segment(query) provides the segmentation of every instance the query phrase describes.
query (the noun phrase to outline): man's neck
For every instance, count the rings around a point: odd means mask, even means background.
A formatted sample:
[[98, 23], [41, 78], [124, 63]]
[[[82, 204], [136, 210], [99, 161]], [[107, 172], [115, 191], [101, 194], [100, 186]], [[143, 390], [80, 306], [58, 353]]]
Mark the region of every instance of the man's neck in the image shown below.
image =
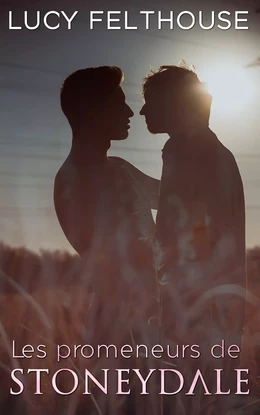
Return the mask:
[[71, 152], [75, 158], [77, 162], [88, 163], [101, 163], [107, 161], [107, 152], [111, 144], [110, 140], [96, 135], [93, 131], [88, 131], [86, 132], [77, 134], [73, 133], [72, 145]]
[[199, 132], [204, 131], [209, 128], [206, 124], [200, 122], [200, 121], [193, 119], [195, 120], [188, 121], [187, 124], [182, 124], [177, 126], [173, 126], [173, 128], [168, 131], [168, 133], [169, 137], [175, 139], [173, 138], [182, 137], [191, 138], [198, 134]]

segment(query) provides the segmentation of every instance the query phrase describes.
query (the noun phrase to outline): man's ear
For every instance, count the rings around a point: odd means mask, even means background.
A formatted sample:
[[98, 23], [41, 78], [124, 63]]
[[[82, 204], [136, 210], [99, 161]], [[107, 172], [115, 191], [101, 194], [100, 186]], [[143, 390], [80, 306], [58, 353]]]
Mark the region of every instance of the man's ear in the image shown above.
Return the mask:
[[93, 126], [98, 122], [100, 122], [100, 118], [102, 115], [102, 110], [96, 109], [97, 108], [89, 109], [85, 111], [84, 115], [84, 119], [87, 123], [89, 126]]

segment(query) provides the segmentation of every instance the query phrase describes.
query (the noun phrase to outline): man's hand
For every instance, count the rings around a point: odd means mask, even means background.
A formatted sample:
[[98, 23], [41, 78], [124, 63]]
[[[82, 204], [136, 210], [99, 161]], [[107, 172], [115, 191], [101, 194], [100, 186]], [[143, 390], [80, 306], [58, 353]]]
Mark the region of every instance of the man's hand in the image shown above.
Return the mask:
[[147, 196], [149, 200], [151, 209], [158, 209], [158, 203], [160, 183], [160, 180], [159, 180], [147, 175], [133, 165], [129, 162], [119, 157], [111, 156], [113, 157], [109, 157], [109, 161], [110, 160], [117, 163], [126, 169], [130, 175], [136, 179], [141, 185], [145, 191]]

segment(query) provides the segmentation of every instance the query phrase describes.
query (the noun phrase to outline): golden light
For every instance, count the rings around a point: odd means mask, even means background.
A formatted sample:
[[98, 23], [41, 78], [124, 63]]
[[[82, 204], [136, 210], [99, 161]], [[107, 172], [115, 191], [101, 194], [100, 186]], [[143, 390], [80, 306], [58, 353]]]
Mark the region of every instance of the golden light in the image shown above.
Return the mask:
[[243, 111], [248, 105], [252, 99], [254, 90], [252, 81], [249, 72], [242, 67], [234, 64], [227, 64], [223, 63], [212, 67], [200, 74], [200, 79], [206, 83], [208, 92], [213, 96], [212, 106], [217, 112], [233, 113]]

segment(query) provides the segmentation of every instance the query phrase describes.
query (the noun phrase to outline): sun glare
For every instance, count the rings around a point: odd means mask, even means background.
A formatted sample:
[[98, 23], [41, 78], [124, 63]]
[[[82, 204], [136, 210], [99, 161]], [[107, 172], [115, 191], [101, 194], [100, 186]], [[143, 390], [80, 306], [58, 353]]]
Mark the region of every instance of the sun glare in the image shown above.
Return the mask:
[[251, 100], [253, 95], [253, 85], [248, 71], [242, 67], [231, 64], [227, 65], [224, 64], [210, 68], [201, 75], [200, 79], [207, 84], [207, 89], [213, 97], [213, 105], [216, 111], [226, 113], [243, 111]]

